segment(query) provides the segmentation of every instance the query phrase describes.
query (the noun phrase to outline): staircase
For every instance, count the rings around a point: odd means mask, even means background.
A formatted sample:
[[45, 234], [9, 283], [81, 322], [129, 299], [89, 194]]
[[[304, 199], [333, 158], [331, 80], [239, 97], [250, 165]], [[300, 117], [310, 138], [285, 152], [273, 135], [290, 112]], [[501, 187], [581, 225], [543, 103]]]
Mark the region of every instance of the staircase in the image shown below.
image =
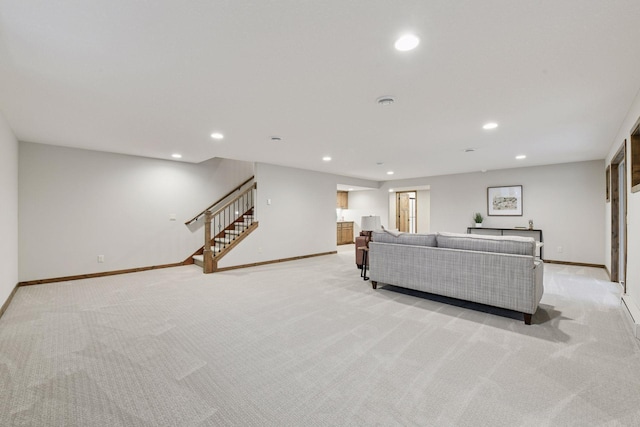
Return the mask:
[[[215, 205], [204, 211], [189, 222], [190, 223], [204, 217], [205, 244], [184, 263], [195, 263], [203, 268], [204, 273], [212, 273], [218, 269], [218, 261], [259, 226], [254, 216], [254, 191], [257, 187], [255, 182], [250, 187], [215, 211], [211, 211]], [[246, 182], [236, 189], [236, 191], [240, 189]]]

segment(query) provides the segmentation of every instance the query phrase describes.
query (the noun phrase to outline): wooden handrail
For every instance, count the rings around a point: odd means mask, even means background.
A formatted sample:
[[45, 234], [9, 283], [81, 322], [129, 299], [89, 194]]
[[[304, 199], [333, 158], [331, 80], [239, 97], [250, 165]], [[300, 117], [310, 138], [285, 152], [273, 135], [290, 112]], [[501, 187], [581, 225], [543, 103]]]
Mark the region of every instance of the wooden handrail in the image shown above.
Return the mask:
[[[228, 203], [221, 207], [211, 214], [213, 218], [215, 216], [225, 209], [233, 204], [237, 199], [237, 198], [235, 199], [228, 202]], [[254, 185], [248, 188], [242, 193], [237, 197], [239, 198], [243, 196], [245, 194], [257, 187], [256, 183], [254, 183]]]
[[235, 188], [215, 202], [210, 205], [191, 219], [185, 222], [185, 225], [188, 225], [197, 220], [209, 210], [228, 197], [235, 192], [238, 191], [245, 185], [254, 179], [255, 176], [252, 176], [241, 184]]

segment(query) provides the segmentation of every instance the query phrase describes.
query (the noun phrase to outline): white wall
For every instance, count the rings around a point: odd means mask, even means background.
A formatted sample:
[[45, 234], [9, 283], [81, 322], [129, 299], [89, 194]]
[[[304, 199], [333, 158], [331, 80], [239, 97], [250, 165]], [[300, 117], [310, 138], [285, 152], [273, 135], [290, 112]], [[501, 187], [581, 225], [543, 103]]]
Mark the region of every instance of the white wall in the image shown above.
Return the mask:
[[[417, 222], [416, 232], [424, 234], [431, 231], [430, 192], [429, 190], [417, 190], [416, 193], [417, 206], [416, 204]], [[398, 229], [397, 220], [397, 191], [388, 193], [388, 211], [387, 220], [389, 229]], [[388, 186], [395, 185], [396, 181], [392, 181], [388, 183]], [[411, 191], [413, 190], [404, 189], [400, 191]]]
[[228, 267], [336, 251], [336, 194], [337, 176], [328, 174], [260, 163], [256, 166], [257, 191], [256, 212], [259, 227], [219, 262], [219, 267]]
[[[528, 220], [533, 219], [535, 228], [542, 229], [545, 245], [545, 259], [560, 261], [599, 264], [606, 263], [602, 249], [605, 239], [605, 217], [603, 209], [605, 186], [603, 175], [603, 161], [584, 162], [473, 173], [390, 181], [383, 184], [380, 190], [366, 193], [372, 205], [377, 206], [382, 200], [389, 205], [389, 188], [406, 188], [430, 185], [430, 231], [466, 232], [466, 228], [473, 225], [472, 216], [474, 212], [484, 212], [486, 217], [484, 227], [508, 228], [528, 225]], [[487, 217], [487, 186], [523, 185], [523, 217]], [[389, 211], [383, 216], [383, 225], [391, 224], [392, 216]], [[558, 245], [562, 247], [562, 253], [557, 252]], [[366, 206], [367, 201], [361, 201]]]
[[6, 123], [4, 118], [0, 113], [0, 233], [0, 307], [4, 304], [19, 280], [18, 275], [18, 143], [12, 132]]
[[429, 233], [431, 229], [430, 212], [431, 208], [430, 195], [430, 190], [418, 190], [416, 195], [417, 201], [417, 233]]
[[[631, 180], [630, 148], [627, 144], [627, 258], [626, 291], [625, 302], [633, 312], [636, 323], [640, 325], [640, 265], [637, 261], [640, 257], [640, 239], [636, 236], [640, 236], [640, 192], [630, 193]], [[632, 128], [640, 116], [640, 94], [634, 101], [627, 116], [620, 127], [620, 131], [612, 143], [610, 151], [600, 173], [604, 177], [606, 165], [610, 164], [611, 160], [625, 140], [629, 141]], [[611, 203], [606, 203], [605, 208], [605, 234], [606, 238], [603, 249], [607, 266], [611, 272]], [[640, 330], [636, 333], [640, 335]]]
[[[201, 228], [190, 229], [183, 223], [253, 174], [253, 164], [216, 158], [200, 164], [193, 164], [21, 142], [19, 146], [19, 279], [25, 281], [182, 262], [203, 243], [203, 232]], [[97, 263], [97, 255], [104, 255], [105, 263]], [[170, 213], [176, 215], [176, 221], [169, 221]]]
[[361, 220], [363, 216], [368, 216], [372, 215], [381, 217], [381, 222], [385, 220], [385, 216], [387, 212], [388, 208], [385, 203], [372, 203], [372, 201], [377, 199], [371, 197], [372, 194], [377, 194], [378, 190], [360, 190], [349, 192], [349, 208], [341, 210], [342, 216], [344, 216], [345, 221], [354, 221], [354, 235], [358, 236], [361, 230]]
[[[20, 143], [19, 193], [20, 197], [20, 280], [23, 281], [180, 262], [202, 244], [202, 231], [190, 231], [182, 222], [252, 174], [253, 164], [217, 159], [198, 165], [27, 143]], [[545, 258], [562, 261], [604, 264], [605, 227], [603, 161], [586, 162], [385, 182], [378, 190], [352, 192], [349, 197], [349, 209], [345, 219], [354, 221], [359, 230], [360, 216], [380, 215], [384, 226], [389, 227], [389, 188], [430, 186], [430, 231], [463, 231], [472, 224], [471, 215], [477, 211], [486, 212], [486, 186], [524, 185], [524, 217], [487, 217], [486, 227], [510, 227], [526, 224], [528, 219], [544, 231]], [[336, 185], [341, 178], [334, 175], [258, 163], [255, 172], [258, 184], [256, 212], [261, 226], [219, 263], [222, 267], [335, 251]], [[98, 254], [105, 255], [105, 264], [97, 264]], [[171, 213], [176, 213], [177, 221], [168, 221]], [[564, 247], [562, 254], [555, 251], [558, 246]]]

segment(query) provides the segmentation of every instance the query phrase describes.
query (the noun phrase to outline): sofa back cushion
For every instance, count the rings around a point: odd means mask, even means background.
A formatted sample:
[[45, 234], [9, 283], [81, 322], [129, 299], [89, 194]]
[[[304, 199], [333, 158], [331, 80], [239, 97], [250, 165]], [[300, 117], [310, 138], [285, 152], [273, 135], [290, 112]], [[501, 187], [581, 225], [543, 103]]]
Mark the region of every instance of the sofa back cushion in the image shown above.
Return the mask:
[[443, 248], [467, 250], [501, 253], [534, 256], [536, 250], [535, 241], [532, 237], [509, 236], [497, 236], [470, 234], [446, 233], [437, 233], [437, 246]]
[[425, 246], [436, 247], [437, 245], [436, 234], [419, 234], [401, 233], [396, 236], [393, 234], [383, 231], [374, 231], [372, 234], [372, 241], [379, 243], [387, 243], [420, 246]]

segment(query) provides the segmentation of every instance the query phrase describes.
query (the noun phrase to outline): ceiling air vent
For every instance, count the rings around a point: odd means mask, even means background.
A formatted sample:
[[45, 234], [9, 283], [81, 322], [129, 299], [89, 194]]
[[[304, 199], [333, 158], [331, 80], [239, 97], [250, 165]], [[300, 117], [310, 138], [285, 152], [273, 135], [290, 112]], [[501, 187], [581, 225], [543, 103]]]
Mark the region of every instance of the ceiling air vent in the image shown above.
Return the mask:
[[384, 106], [393, 104], [395, 102], [395, 98], [391, 96], [382, 96], [377, 99], [377, 103]]

